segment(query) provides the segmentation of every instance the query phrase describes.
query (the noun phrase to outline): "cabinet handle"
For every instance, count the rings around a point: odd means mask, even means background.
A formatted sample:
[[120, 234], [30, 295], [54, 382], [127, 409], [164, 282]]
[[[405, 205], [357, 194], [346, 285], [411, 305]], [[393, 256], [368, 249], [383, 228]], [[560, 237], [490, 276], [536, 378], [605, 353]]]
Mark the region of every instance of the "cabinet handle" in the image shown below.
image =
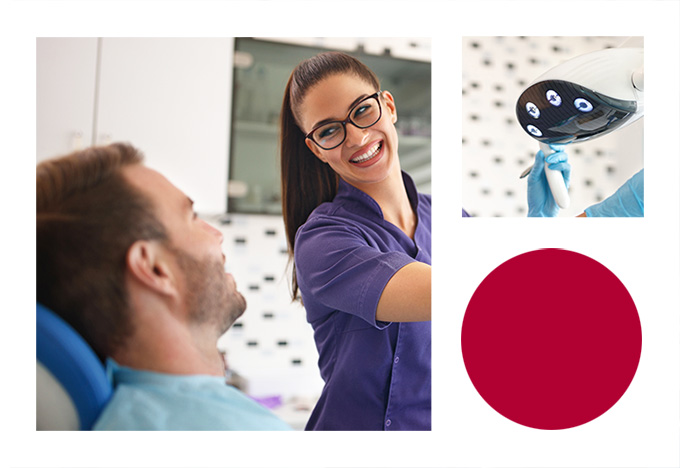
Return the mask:
[[78, 151], [84, 149], [83, 134], [81, 131], [76, 131], [72, 133], [71, 142], [71, 147], [72, 151]]

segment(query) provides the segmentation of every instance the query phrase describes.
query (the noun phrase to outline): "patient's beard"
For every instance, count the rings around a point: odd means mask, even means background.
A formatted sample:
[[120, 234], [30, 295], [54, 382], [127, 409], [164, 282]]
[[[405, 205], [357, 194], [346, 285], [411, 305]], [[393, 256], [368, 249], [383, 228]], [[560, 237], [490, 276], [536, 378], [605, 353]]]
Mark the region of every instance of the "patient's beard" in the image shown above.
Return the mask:
[[229, 286], [235, 284], [226, 280], [224, 267], [221, 261], [208, 259], [202, 261], [198, 260], [189, 254], [179, 249], [174, 249], [178, 264], [184, 273], [186, 281], [186, 303], [192, 323], [207, 324], [214, 324], [219, 335], [223, 334], [243, 313], [245, 309], [245, 301], [240, 293]]

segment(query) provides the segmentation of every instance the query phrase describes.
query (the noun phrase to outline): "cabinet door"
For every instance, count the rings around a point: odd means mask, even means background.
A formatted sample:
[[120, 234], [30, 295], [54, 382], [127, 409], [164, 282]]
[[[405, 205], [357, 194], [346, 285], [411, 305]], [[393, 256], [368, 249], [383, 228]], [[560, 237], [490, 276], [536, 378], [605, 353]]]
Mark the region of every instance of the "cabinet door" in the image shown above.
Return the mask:
[[93, 119], [95, 103], [95, 91], [97, 56], [97, 38], [37, 38], [36, 43], [36, 141], [37, 161], [65, 154], [74, 150], [81, 149], [92, 144]]
[[145, 154], [147, 165], [163, 174], [195, 201], [197, 210], [206, 213], [226, 212], [226, 205], [230, 114], [232, 81], [233, 39], [195, 38], [104, 38], [102, 42], [99, 97], [97, 143], [102, 144], [118, 141], [130, 142]]

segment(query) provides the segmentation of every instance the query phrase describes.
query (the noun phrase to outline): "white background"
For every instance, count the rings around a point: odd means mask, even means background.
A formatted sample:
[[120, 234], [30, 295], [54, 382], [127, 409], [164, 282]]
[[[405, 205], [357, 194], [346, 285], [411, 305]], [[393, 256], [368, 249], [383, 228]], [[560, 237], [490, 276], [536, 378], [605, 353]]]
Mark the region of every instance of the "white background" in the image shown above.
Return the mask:
[[[16, 1], [3, 3], [0, 13], [2, 71], [0, 78], [3, 206], [7, 207], [4, 217], [2, 287], [5, 317], [2, 336], [3, 467], [68, 467], [329, 466], [420, 466], [680, 466], [680, 209], [678, 140], [680, 9], [676, 1], [615, 2], [611, 1], [529, 2], [387, 2], [355, 1], [293, 2], [280, 0], [240, 2], [131, 2], [100, 2]], [[287, 35], [340, 36], [392, 35], [433, 36], [434, 338], [433, 432], [425, 433], [289, 433], [35, 433], [34, 411], [34, 265], [33, 176], [35, 152], [35, 36], [279, 36]], [[645, 35], [645, 176], [647, 210], [644, 219], [461, 219], [460, 108], [460, 37], [474, 35]], [[495, 267], [517, 254], [543, 247], [565, 248], [590, 256], [614, 272], [627, 287], [638, 307], [643, 331], [642, 357], [637, 375], [623, 398], [605, 415], [581, 427], [563, 431], [536, 431], [509, 422], [491, 410], [474, 391], [464, 370], [460, 350], [460, 328], [465, 308], [478, 283]], [[559, 278], [555, 278], [555, 296], [580, 292], [559, 290]], [[527, 295], [532, 281], [527, 277]]]

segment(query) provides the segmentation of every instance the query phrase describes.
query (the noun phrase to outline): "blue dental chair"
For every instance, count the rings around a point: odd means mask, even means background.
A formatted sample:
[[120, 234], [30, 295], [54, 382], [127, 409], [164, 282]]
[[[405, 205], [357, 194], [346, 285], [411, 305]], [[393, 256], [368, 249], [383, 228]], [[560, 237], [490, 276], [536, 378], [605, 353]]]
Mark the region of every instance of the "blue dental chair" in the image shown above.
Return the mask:
[[90, 430], [97, 418], [112, 395], [113, 389], [103, 365], [92, 349], [74, 329], [52, 311], [37, 303], [36, 316], [36, 391], [37, 403], [36, 408], [37, 430]]

